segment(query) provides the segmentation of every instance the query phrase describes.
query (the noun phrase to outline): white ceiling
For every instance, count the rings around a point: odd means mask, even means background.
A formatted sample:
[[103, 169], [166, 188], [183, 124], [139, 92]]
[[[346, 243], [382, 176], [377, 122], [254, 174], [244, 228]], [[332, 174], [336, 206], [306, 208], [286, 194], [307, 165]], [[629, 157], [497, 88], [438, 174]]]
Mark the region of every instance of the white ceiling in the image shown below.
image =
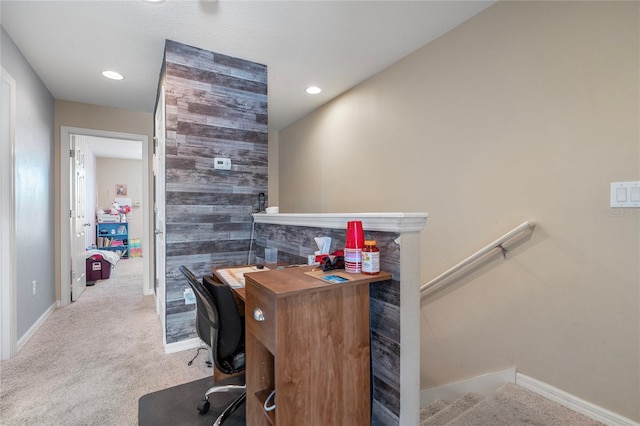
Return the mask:
[[83, 139], [96, 157], [100, 157], [124, 159], [131, 159], [142, 160], [142, 141], [117, 139], [89, 136], [83, 136]]
[[[323, 104], [445, 33], [491, 5], [495, 1], [366, 1], [314, 1], [166, 0], [157, 4], [138, 0], [114, 1], [79, 0], [71, 1], [55, 1], [1, 0], [0, 5], [0, 22], [56, 99], [148, 112], [153, 111], [165, 39], [268, 65], [269, 129], [280, 130]], [[106, 69], [116, 70], [126, 77], [120, 82], [105, 79], [99, 74]], [[320, 85], [324, 89], [320, 95], [310, 96], [303, 91], [310, 84]]]

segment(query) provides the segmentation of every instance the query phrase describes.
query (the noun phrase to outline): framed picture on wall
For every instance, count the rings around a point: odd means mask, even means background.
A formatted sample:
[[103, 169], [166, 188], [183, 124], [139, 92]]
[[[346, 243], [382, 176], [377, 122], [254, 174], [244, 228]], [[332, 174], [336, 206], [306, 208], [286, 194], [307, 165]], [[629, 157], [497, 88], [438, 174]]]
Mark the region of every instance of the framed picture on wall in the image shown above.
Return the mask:
[[127, 185], [123, 184], [116, 184], [116, 196], [126, 196], [127, 194]]

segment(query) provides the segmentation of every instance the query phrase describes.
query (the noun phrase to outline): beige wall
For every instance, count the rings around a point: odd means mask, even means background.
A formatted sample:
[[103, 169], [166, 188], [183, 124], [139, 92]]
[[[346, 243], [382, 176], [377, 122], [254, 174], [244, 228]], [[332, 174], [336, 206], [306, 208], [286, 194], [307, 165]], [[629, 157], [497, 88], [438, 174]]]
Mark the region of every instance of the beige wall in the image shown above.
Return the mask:
[[424, 283], [527, 219], [539, 223], [531, 237], [511, 246], [506, 262], [499, 254], [458, 278], [445, 290], [422, 302], [421, 389], [425, 389], [513, 366], [521, 372], [640, 422], [639, 209], [609, 209], [609, 183], [640, 179], [639, 106], [639, 2], [500, 2], [427, 46], [279, 133], [280, 208], [282, 212], [425, 211], [431, 214], [422, 236], [421, 275]]
[[[55, 100], [55, 131], [56, 155], [55, 162], [56, 168], [55, 172], [56, 190], [56, 223], [60, 223], [60, 200], [60, 126], [64, 126], [143, 135], [147, 135], [150, 145], [153, 140], [153, 115], [149, 113], [139, 112], [59, 100]], [[56, 297], [60, 301], [60, 253], [56, 250]], [[153, 265], [153, 251], [143, 248], [145, 256], [150, 256], [150, 265]], [[143, 200], [143, 204], [152, 205], [153, 190], [149, 190], [149, 200]], [[60, 229], [56, 226], [56, 247], [60, 246]], [[153, 149], [149, 145], [149, 164], [152, 164]], [[151, 167], [149, 173], [149, 182], [154, 182]], [[149, 235], [153, 235], [152, 228], [154, 223], [149, 223]], [[153, 271], [148, 272], [153, 278]]]
[[[138, 160], [107, 158], [102, 158], [98, 157], [96, 160], [96, 175], [97, 197], [98, 207], [104, 210], [110, 208], [115, 197], [120, 197], [115, 194], [115, 189], [116, 185], [123, 184], [127, 185], [127, 195], [123, 198], [130, 198], [132, 202], [131, 208], [131, 212], [128, 216], [129, 228], [129, 239], [136, 238], [142, 240], [143, 232], [143, 221], [142, 210], [143, 206], [142, 193], [142, 161]], [[136, 200], [142, 204], [138, 207], [135, 207]], [[145, 251], [149, 251], [148, 247]]]

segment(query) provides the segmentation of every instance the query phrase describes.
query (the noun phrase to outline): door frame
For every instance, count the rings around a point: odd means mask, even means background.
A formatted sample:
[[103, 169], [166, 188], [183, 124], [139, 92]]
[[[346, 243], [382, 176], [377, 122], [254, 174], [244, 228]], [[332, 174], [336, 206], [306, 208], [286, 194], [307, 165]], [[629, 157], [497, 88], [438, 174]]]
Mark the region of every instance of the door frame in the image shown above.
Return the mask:
[[[156, 302], [156, 311], [160, 318], [163, 338], [163, 345], [166, 349], [167, 344], [166, 333], [166, 239], [166, 190], [166, 179], [165, 164], [166, 142], [166, 119], [165, 86], [161, 85], [154, 115], [153, 176], [153, 183], [152, 187], [153, 195], [153, 227], [154, 233], [153, 237], [154, 257], [153, 269], [154, 275], [153, 284]], [[157, 212], [162, 209], [162, 216], [163, 220], [162, 229], [158, 229], [158, 216]], [[164, 187], [158, 189], [158, 174], [162, 175], [161, 181]], [[158, 242], [159, 238], [157, 233], [162, 233], [164, 247]], [[162, 198], [159, 203], [158, 194], [163, 194]], [[162, 262], [163, 267], [159, 268], [160, 262]], [[159, 156], [160, 149], [162, 154]]]
[[17, 282], [16, 258], [15, 205], [15, 136], [16, 114], [16, 80], [1, 66], [1, 80], [8, 83], [9, 88], [8, 111], [8, 141], [2, 140], [0, 148], [0, 158], [2, 163], [0, 181], [0, 272], [0, 360], [12, 358], [17, 352], [17, 294], [16, 290]]
[[71, 304], [71, 293], [70, 262], [71, 258], [70, 225], [70, 174], [69, 155], [71, 134], [117, 139], [140, 141], [142, 148], [142, 165], [143, 171], [142, 178], [143, 206], [142, 210], [143, 218], [143, 232], [142, 245], [146, 248], [147, 254], [143, 256], [143, 294], [148, 295], [153, 294], [154, 290], [151, 281], [152, 272], [150, 268], [150, 212], [152, 207], [149, 201], [149, 137], [145, 135], [65, 126], [61, 126], [60, 135], [60, 224], [60, 236], [59, 249], [61, 254], [60, 259], [60, 306]]

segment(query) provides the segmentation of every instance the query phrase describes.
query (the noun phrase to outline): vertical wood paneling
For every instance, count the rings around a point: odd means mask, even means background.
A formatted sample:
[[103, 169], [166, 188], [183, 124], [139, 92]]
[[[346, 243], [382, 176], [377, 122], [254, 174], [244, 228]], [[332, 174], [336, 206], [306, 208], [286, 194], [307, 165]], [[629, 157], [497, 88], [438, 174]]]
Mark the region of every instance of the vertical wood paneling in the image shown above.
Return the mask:
[[[181, 290], [187, 285], [177, 268], [183, 264], [199, 277], [210, 273], [212, 266], [245, 264], [247, 260], [251, 231], [251, 214], [257, 210], [257, 193], [267, 193], [267, 68], [263, 65], [204, 50], [172, 41], [166, 41], [163, 69], [166, 98], [166, 301], [167, 342], [171, 343], [195, 337], [195, 318], [192, 305], [185, 306]], [[214, 170], [214, 157], [231, 158], [232, 170]]]

